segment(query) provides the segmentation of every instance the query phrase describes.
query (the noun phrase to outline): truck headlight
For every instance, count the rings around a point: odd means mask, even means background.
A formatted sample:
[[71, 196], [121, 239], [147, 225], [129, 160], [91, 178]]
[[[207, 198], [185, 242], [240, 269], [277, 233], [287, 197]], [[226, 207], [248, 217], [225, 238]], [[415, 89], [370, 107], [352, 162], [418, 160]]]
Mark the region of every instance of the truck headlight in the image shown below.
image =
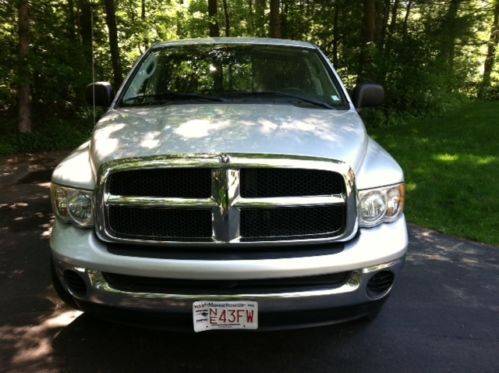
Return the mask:
[[65, 222], [72, 222], [81, 227], [89, 227], [93, 226], [94, 206], [93, 192], [88, 190], [65, 187], [53, 184], [51, 186], [51, 194], [53, 210], [58, 217]]
[[373, 227], [383, 222], [391, 222], [397, 219], [403, 212], [405, 195], [405, 184], [403, 183], [385, 187], [361, 190], [358, 191], [358, 209], [359, 225], [362, 227]]

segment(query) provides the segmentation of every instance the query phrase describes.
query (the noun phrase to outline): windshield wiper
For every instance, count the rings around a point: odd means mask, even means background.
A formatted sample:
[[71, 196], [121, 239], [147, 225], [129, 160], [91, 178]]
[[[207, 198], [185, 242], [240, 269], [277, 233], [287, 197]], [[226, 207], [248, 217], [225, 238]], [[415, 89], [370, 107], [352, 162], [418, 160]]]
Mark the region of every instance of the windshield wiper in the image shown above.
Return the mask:
[[334, 107], [326, 102], [302, 96], [290, 94], [285, 92], [275, 91], [254, 91], [250, 92], [236, 92], [229, 94], [229, 97], [244, 97], [267, 96], [273, 96], [278, 97], [291, 98], [297, 100], [314, 105], [322, 107], [329, 109], [333, 109]]
[[208, 101], [223, 102], [224, 100], [219, 97], [199, 94], [187, 93], [161, 93], [163, 94], [145, 95], [139, 95], [122, 100], [122, 105], [132, 105], [136, 104], [151, 105], [164, 103], [169, 101], [180, 100], [203, 100]]

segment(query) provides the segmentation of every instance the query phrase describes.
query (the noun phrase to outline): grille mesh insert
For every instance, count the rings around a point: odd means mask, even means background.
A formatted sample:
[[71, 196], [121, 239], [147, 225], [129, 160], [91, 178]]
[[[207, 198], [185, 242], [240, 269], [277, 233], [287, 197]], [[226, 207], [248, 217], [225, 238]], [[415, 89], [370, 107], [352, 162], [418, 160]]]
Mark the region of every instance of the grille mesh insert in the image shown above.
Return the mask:
[[111, 229], [120, 236], [137, 236], [148, 239], [193, 240], [210, 238], [212, 234], [211, 211], [203, 209], [171, 209], [149, 208], [142, 208], [123, 206], [109, 206], [109, 224]]
[[241, 216], [240, 233], [243, 238], [258, 239], [258, 238], [273, 239], [282, 239], [288, 237], [311, 235], [323, 235], [336, 233], [344, 228], [345, 220], [344, 206], [322, 206], [291, 208], [246, 209], [241, 209]]
[[340, 174], [334, 172], [318, 170], [298, 169], [249, 168], [241, 169], [241, 196], [250, 198], [265, 197], [296, 196], [326, 195], [344, 193], [345, 190], [343, 178]]
[[205, 168], [165, 168], [163, 169], [147, 169], [123, 171], [111, 174], [109, 178], [109, 192], [114, 195], [152, 196], [159, 197], [209, 198], [211, 194], [211, 169]]

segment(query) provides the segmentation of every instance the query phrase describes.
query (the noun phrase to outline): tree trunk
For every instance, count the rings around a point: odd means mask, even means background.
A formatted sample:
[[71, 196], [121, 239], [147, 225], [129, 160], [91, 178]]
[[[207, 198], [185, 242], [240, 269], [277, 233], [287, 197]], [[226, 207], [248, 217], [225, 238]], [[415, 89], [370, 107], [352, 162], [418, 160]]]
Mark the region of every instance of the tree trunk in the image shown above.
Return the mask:
[[260, 37], [265, 36], [265, 14], [264, 16], [266, 5], [266, 0], [255, 0], [255, 17], [256, 35]]
[[366, 44], [374, 42], [375, 38], [376, 16], [376, 11], [375, 0], [364, 0], [364, 41]]
[[254, 32], [255, 28], [254, 20], [253, 5], [253, 0], [247, 0], [248, 12], [248, 23], [247, 30], [250, 35], [252, 35], [256, 32]]
[[286, 17], [287, 13], [288, 15], [288, 10], [289, 0], [282, 0], [280, 12], [280, 20], [281, 38], [289, 39], [293, 39], [293, 35], [290, 31], [288, 19]]
[[212, 37], [219, 37], [220, 33], [219, 26], [217, 18], [217, 11], [218, 7], [217, 4], [217, 0], [208, 0], [208, 5], [209, 27], [209, 35]]
[[378, 17], [380, 24], [376, 26], [378, 30], [379, 28], [378, 47], [381, 52], [385, 45], [386, 36], [388, 24], [388, 20], [390, 12], [390, 0], [384, 0], [384, 2], [379, 1], [377, 4], [380, 8], [375, 10], [377, 11]]
[[122, 71], [119, 52], [117, 30], [115, 11], [115, 7], [114, 0], [104, 0], [106, 15], [106, 21], [109, 33], [109, 43], [111, 55], [111, 59], [113, 70], [113, 76], [114, 88], [117, 90], [120, 86], [122, 82]]
[[148, 48], [149, 44], [148, 34], [147, 30], [146, 21], [146, 0], [141, 0], [141, 15], [142, 27], [144, 27], [144, 33], [143, 40], [145, 48], [146, 49]]
[[376, 13], [375, 0], [364, 0], [363, 5], [363, 40], [364, 42], [361, 49], [358, 71], [358, 75], [357, 80], [358, 83], [362, 82], [366, 80], [370, 80], [369, 74], [366, 74], [367, 66], [370, 62], [370, 50], [373, 45], [375, 38], [375, 27]]
[[334, 5], [333, 22], [333, 33], [332, 50], [333, 64], [336, 68], [338, 64], [338, 57], [339, 35], [339, 21], [340, 9], [340, 5], [338, 0], [336, 0]]
[[391, 17], [390, 24], [388, 30], [390, 36], [394, 35], [395, 31], [396, 33], [397, 23], [398, 9], [400, 1], [401, 0], [395, 0], [391, 11]]
[[74, 4], [74, 0], [67, 0], [67, 10], [68, 14], [67, 15], [68, 29], [69, 39], [74, 41], [76, 32], [75, 25], [75, 21]]
[[[391, 9], [391, 14], [389, 24], [387, 30], [386, 42], [384, 50], [384, 57], [387, 58], [390, 54], [392, 47], [393, 39], [397, 29], [397, 22], [398, 12], [400, 1], [401, 0], [395, 0]], [[387, 22], [388, 24], [388, 19]]]
[[455, 47], [456, 35], [458, 31], [457, 18], [457, 14], [462, 0], [451, 0], [442, 27], [441, 51], [441, 55], [446, 64], [452, 72], [455, 52]]
[[275, 38], [281, 38], [281, 31], [280, 8], [280, 0], [270, 0], [270, 37]]
[[226, 37], [230, 36], [230, 20], [228, 7], [227, 0], [223, 0], [223, 4], [225, 23], [225, 35]]
[[32, 128], [31, 117], [31, 109], [29, 76], [30, 74], [28, 62], [29, 52], [30, 34], [29, 25], [30, 21], [29, 14], [29, 5], [27, 0], [19, 1], [18, 10], [18, 26], [19, 48], [19, 64], [18, 77], [19, 81], [18, 86], [18, 112], [19, 116], [18, 129], [20, 133], [30, 133]]
[[79, 28], [79, 32], [81, 37], [83, 54], [88, 66], [91, 66], [92, 60], [92, 36], [91, 13], [91, 8], [90, 4], [88, 0], [78, 0], [79, 14], [78, 20]]
[[402, 29], [402, 33], [404, 36], [407, 35], [408, 27], [408, 20], [409, 18], [412, 5], [412, 0], [409, 0], [406, 6], [406, 11], [403, 23]]
[[478, 97], [483, 98], [484, 97], [487, 89], [490, 85], [491, 78], [491, 74], [493, 70], [495, 62], [497, 45], [499, 44], [499, 0], [496, 0], [495, 2], [493, 22], [492, 24], [490, 38], [489, 37], [488, 48], [486, 58], [484, 64], [484, 69], [482, 81], [479, 92]]

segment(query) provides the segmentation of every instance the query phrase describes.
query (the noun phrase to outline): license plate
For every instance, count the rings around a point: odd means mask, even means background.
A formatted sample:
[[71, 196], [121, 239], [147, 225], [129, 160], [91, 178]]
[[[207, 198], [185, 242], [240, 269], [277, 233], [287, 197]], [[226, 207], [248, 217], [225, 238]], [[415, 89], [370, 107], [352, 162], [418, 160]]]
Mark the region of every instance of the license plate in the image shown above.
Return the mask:
[[195, 301], [193, 304], [193, 317], [194, 331], [199, 332], [211, 330], [228, 329], [258, 329], [258, 304], [254, 301]]

